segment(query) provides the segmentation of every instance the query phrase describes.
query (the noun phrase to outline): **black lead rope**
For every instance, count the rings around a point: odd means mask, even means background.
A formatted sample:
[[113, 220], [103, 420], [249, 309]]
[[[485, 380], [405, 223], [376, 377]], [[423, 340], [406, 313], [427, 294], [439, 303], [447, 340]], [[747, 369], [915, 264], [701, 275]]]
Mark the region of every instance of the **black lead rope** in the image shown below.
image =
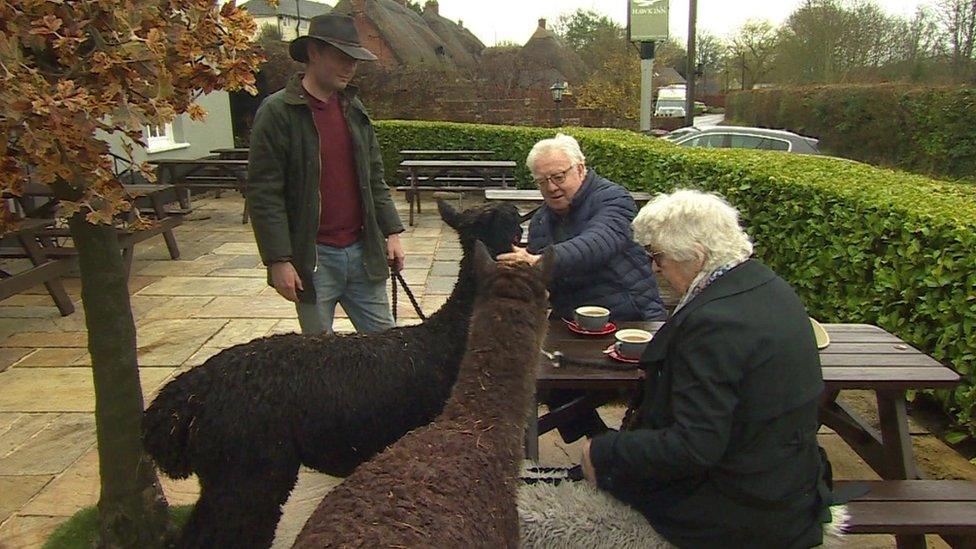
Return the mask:
[[397, 320], [398, 303], [397, 282], [402, 286], [413, 307], [421, 321], [425, 321], [427, 318], [423, 313], [415, 297], [400, 273], [391, 266], [392, 304], [392, 311], [395, 324]]

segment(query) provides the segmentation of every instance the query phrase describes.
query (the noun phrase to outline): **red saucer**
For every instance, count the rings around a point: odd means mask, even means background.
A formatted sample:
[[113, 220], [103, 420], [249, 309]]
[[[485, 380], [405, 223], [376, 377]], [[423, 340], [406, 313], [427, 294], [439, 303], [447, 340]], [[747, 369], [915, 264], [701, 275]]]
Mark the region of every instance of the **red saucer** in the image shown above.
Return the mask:
[[612, 344], [602, 352], [607, 355], [611, 358], [617, 361], [630, 364], [638, 364], [641, 360], [638, 358], [631, 358], [625, 357], [619, 354], [616, 349], [614, 344]]
[[611, 334], [617, 330], [617, 326], [613, 322], [609, 322], [604, 326], [602, 330], [592, 331], [583, 329], [574, 321], [565, 319], [562, 319], [567, 326], [569, 330], [575, 333], [583, 335], [599, 335], [599, 336]]

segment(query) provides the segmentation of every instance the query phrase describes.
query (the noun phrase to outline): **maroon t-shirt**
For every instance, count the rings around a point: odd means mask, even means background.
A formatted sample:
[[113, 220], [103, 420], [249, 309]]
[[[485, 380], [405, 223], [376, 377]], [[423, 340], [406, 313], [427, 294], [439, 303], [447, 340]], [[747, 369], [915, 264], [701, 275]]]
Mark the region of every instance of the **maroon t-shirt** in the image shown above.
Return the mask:
[[319, 136], [320, 146], [320, 216], [317, 243], [336, 247], [346, 247], [359, 240], [363, 222], [360, 190], [358, 184], [352, 137], [341, 108], [337, 92], [324, 103], [305, 91]]

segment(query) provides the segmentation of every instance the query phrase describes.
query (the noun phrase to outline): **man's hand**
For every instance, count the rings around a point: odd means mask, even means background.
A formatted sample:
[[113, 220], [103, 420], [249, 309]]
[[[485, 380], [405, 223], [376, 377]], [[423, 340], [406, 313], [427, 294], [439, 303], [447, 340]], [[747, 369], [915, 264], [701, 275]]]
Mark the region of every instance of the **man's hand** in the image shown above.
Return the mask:
[[512, 245], [513, 252], [497, 255], [497, 261], [514, 262], [524, 262], [534, 266], [540, 259], [542, 255], [537, 255], [527, 252], [527, 249]]
[[582, 450], [581, 463], [585, 479], [595, 485], [597, 484], [595, 470], [590, 457], [590, 452], [591, 438], [585, 438], [582, 444]]
[[398, 272], [404, 268], [405, 256], [399, 234], [392, 234], [387, 237], [387, 246], [388, 264]]
[[277, 292], [286, 299], [292, 302], [298, 302], [297, 291], [304, 290], [301, 280], [291, 261], [282, 261], [271, 264], [271, 274], [272, 282]]

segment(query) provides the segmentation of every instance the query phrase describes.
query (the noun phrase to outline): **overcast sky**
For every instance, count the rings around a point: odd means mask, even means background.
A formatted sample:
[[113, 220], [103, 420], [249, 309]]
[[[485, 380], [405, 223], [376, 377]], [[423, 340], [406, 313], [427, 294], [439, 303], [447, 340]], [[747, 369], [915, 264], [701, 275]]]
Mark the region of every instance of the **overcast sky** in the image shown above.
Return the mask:
[[[561, 15], [574, 12], [578, 8], [590, 9], [607, 15], [622, 25], [626, 24], [627, 0], [439, 0], [439, 9], [442, 16], [456, 21], [460, 19], [487, 47], [504, 40], [522, 44], [528, 40], [536, 27], [538, 18], [544, 17], [552, 23]], [[698, 0], [698, 27], [724, 38], [750, 18], [765, 18], [779, 25], [803, 0]], [[688, 16], [688, 0], [670, 0], [670, 33], [683, 42], [687, 34]], [[887, 11], [900, 15], [911, 16], [918, 5], [931, 4], [932, 0], [877, 0], [877, 4]], [[337, 0], [326, 0], [334, 5]]]

